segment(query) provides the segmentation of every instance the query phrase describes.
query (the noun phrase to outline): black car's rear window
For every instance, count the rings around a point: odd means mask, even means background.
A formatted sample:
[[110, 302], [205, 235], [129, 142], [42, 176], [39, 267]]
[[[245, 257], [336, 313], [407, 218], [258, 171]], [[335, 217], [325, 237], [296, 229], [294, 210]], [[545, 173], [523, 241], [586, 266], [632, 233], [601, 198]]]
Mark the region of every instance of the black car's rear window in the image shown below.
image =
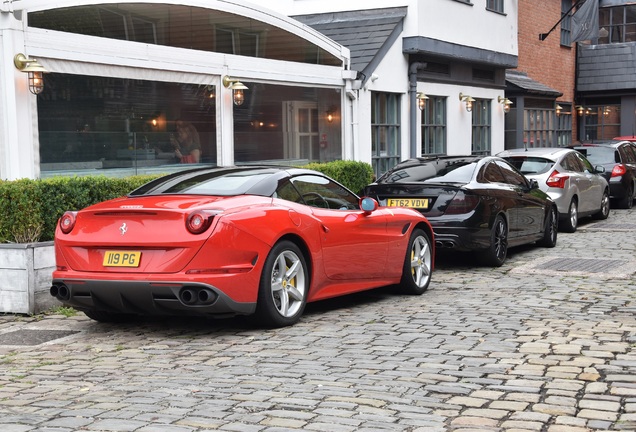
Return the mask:
[[458, 160], [460, 161], [444, 162], [433, 161], [409, 166], [397, 167], [391, 172], [379, 179], [378, 183], [411, 183], [415, 182], [434, 183], [469, 183], [473, 177], [477, 162], [473, 160]]
[[523, 174], [542, 174], [551, 169], [554, 164], [554, 161], [542, 157], [520, 156], [508, 156], [504, 158], [509, 162]]
[[576, 150], [577, 150], [585, 155], [592, 165], [599, 165], [616, 163], [615, 149], [613, 147], [597, 146], [586, 146], [584, 147], [577, 147]]

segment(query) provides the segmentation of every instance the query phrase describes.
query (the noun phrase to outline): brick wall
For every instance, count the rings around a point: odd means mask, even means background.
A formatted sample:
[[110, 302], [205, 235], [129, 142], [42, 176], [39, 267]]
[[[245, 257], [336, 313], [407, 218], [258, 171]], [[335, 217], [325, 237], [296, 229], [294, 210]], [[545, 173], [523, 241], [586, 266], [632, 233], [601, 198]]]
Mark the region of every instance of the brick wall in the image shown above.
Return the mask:
[[[574, 103], [576, 51], [574, 43], [569, 46], [561, 46], [560, 41], [561, 24], [559, 24], [545, 40], [541, 41], [538, 36], [542, 33], [546, 33], [561, 19], [561, 0], [519, 0], [518, 26], [519, 30], [518, 41], [519, 48], [518, 63], [518, 70], [527, 73], [529, 77], [563, 93], [557, 102]], [[575, 124], [578, 117], [573, 112], [572, 120]], [[573, 131], [576, 131], [576, 124], [573, 125]], [[576, 132], [572, 139], [576, 139]]]

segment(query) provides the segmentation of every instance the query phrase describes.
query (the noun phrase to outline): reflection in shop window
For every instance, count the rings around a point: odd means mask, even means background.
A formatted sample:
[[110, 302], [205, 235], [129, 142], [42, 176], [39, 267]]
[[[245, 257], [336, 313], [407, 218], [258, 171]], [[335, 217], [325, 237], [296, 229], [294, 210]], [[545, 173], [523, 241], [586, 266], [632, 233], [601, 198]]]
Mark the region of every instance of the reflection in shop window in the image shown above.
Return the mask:
[[581, 111], [580, 118], [584, 125], [584, 133], [583, 140], [588, 142], [610, 140], [615, 137], [621, 135], [620, 130], [620, 104], [608, 105], [585, 105]]
[[28, 14], [28, 26], [52, 30], [108, 38], [134, 41], [204, 51], [224, 53], [314, 64], [341, 66], [343, 61], [307, 40], [270, 24], [235, 14], [207, 8], [156, 3], [122, 3], [118, 4], [77, 6], [32, 12]]
[[250, 33], [234, 29], [220, 28], [216, 28], [216, 51], [228, 54], [243, 55], [253, 57], [259, 57], [259, 47], [260, 35], [257, 33]]
[[[198, 147], [200, 156], [199, 163], [216, 165], [216, 129], [215, 86], [186, 84], [50, 73], [45, 76], [47, 90], [38, 96], [38, 118], [41, 172], [45, 175], [72, 173], [94, 173], [118, 175], [128, 175], [155, 170], [161, 171], [195, 159], [178, 156], [177, 149], [186, 157], [194, 147]], [[178, 120], [192, 124], [196, 131], [197, 140], [187, 139], [177, 127]]]
[[245, 102], [240, 106], [234, 106], [234, 158], [237, 164], [250, 163], [260, 161], [301, 165], [310, 162], [322, 162], [342, 159], [341, 133], [342, 129], [337, 109], [330, 122], [327, 113], [341, 105], [341, 93], [336, 89], [277, 85], [258, 83], [247, 83], [250, 90], [245, 93]]
[[[214, 86], [50, 73], [45, 76], [47, 90], [38, 96], [38, 116], [41, 170], [43, 176], [74, 173], [128, 175], [146, 172], [164, 172], [187, 168], [182, 164], [195, 162], [208, 165], [217, 165], [216, 90]], [[342, 158], [340, 109], [341, 97], [340, 89], [298, 87], [255, 83], [249, 83], [244, 105], [234, 107], [234, 155], [236, 164], [268, 161], [279, 164], [301, 164], [312, 162], [337, 160]], [[196, 132], [186, 133], [189, 127], [177, 128], [182, 123], [192, 126]], [[332, 120], [328, 121], [327, 112], [331, 112]]]

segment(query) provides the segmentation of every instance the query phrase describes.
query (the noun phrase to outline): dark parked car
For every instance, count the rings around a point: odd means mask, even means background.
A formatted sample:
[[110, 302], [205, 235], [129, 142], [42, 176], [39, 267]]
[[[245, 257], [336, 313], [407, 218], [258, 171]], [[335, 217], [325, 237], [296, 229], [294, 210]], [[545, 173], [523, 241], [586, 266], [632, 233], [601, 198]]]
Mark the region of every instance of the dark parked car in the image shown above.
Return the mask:
[[636, 144], [629, 141], [617, 141], [615, 140], [601, 143], [585, 144], [574, 146], [574, 148], [584, 154], [591, 163], [596, 166], [600, 165], [604, 167], [605, 171], [604, 175], [608, 182], [610, 187], [610, 198], [613, 204], [620, 208], [632, 208], [636, 191]]
[[445, 156], [413, 159], [402, 162], [365, 188], [364, 194], [377, 199], [382, 206], [411, 207], [420, 211], [430, 222], [434, 230], [437, 248], [465, 251], [480, 251], [479, 256], [487, 265], [502, 266], [507, 256], [508, 247], [535, 242], [547, 247], [554, 247], [556, 243], [558, 218], [556, 205], [548, 195], [539, 189], [536, 181], [529, 180], [504, 159], [492, 156]]
[[569, 148], [552, 148], [540, 147], [525, 149], [512, 149], [496, 154], [508, 161], [528, 178], [537, 180], [539, 187], [553, 199], [559, 211], [559, 230], [572, 233], [577, 229], [579, 218], [591, 216], [597, 219], [607, 219], [610, 209], [608, 181], [603, 176], [604, 166], [594, 167], [581, 153]]

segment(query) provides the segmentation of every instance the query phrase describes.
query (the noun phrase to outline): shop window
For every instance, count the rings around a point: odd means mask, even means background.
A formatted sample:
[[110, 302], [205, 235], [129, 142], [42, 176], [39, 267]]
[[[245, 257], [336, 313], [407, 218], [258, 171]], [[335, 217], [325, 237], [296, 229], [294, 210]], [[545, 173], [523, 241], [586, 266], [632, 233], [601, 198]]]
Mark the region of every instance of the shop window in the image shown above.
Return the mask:
[[446, 124], [447, 120], [446, 105], [446, 97], [433, 96], [429, 96], [426, 106], [421, 115], [421, 121], [422, 125], [421, 130], [422, 145], [421, 150], [421, 155], [441, 155], [446, 154], [447, 148], [447, 140]]
[[245, 102], [240, 106], [234, 106], [234, 159], [237, 164], [249, 163], [260, 161], [300, 165], [310, 162], [323, 162], [337, 160], [342, 158], [340, 111], [340, 94], [332, 89], [299, 87], [257, 83], [247, 83], [250, 90], [245, 93]]
[[487, 99], [477, 99], [473, 102], [472, 115], [472, 154], [482, 155], [491, 153], [491, 101]]
[[525, 148], [540, 147], [551, 147], [556, 146], [555, 139], [555, 114], [553, 109], [526, 109], [524, 112], [524, 131], [523, 136]]
[[[92, 173], [115, 175], [129, 175], [156, 170], [165, 172], [185, 168], [185, 162], [216, 165], [216, 110], [214, 100], [216, 90], [214, 86], [50, 73], [45, 76], [47, 90], [38, 96], [38, 119], [41, 169], [42, 175]], [[178, 148], [181, 156], [174, 151]]]
[[[512, 149], [517, 148], [567, 146], [572, 144], [572, 105], [564, 102], [555, 103], [555, 100], [526, 98], [524, 99], [515, 99], [513, 106], [505, 118], [505, 149]], [[520, 119], [523, 124], [517, 125], [517, 108], [519, 104], [526, 106]], [[517, 141], [517, 132], [521, 133], [521, 142]]]
[[[323, 65], [342, 66], [342, 60], [303, 38], [272, 25], [239, 15], [207, 8], [155, 3], [150, 6], [144, 3], [123, 3], [119, 4], [78, 6], [30, 12], [28, 16], [29, 26], [57, 31], [124, 40], [204, 51], [238, 54], [246, 56]], [[267, 38], [259, 36], [267, 34]]]
[[581, 122], [583, 123], [584, 134], [582, 140], [587, 142], [611, 140], [613, 138], [620, 135], [620, 105], [590, 105], [582, 106], [579, 110]]
[[395, 166], [400, 160], [400, 147], [401, 143], [400, 136], [401, 119], [399, 101], [400, 103], [400, 95], [391, 93], [387, 93], [373, 92], [371, 96], [371, 107], [372, 111], [371, 115], [372, 149], [372, 163], [375, 174], [378, 176]]

